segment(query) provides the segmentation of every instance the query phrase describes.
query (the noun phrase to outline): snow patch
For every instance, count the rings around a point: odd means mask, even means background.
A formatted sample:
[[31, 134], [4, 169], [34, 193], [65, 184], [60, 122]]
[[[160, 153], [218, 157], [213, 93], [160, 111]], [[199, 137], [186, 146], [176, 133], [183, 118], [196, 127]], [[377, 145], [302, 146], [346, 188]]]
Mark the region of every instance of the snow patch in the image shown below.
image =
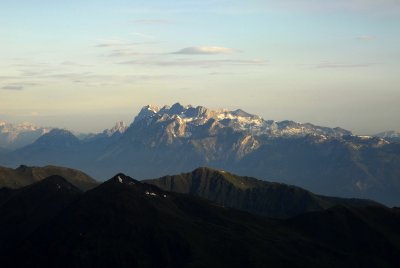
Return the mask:
[[374, 138], [371, 136], [367, 136], [363, 135], [365, 136], [357, 136], [361, 139], [364, 140], [368, 140]]

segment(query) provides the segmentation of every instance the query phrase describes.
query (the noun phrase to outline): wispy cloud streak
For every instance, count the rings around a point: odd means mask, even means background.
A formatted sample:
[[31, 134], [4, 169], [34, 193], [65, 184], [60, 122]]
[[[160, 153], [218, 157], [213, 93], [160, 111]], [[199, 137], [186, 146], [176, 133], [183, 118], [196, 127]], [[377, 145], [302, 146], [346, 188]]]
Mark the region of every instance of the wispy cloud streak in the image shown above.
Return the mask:
[[368, 67], [372, 65], [372, 63], [342, 63], [326, 62], [322, 62], [315, 67], [318, 69], [330, 69], [349, 68], [361, 68]]
[[21, 85], [7, 85], [0, 88], [3, 90], [18, 91], [22, 90], [25, 88]]
[[170, 24], [175, 22], [173, 20], [163, 19], [137, 19], [139, 20], [134, 20], [133, 23], [138, 24], [150, 25], [165, 24]]
[[356, 37], [357, 40], [364, 41], [372, 41], [376, 40], [376, 37], [371, 35], [360, 35]]
[[167, 60], [155, 61], [135, 60], [120, 62], [120, 64], [131, 65], [141, 65], [160, 66], [169, 67], [173, 66], [180, 67], [209, 67], [232, 66], [264, 66], [268, 65], [268, 61], [262, 60], [249, 60], [233, 59], [211, 60], [204, 60], [182, 59], [178, 59], [176, 60]]
[[203, 55], [222, 54], [230, 54], [235, 52], [235, 50], [230, 48], [218, 46], [197, 46], [195, 47], [187, 47], [175, 52], [172, 53], [174, 54], [193, 55]]

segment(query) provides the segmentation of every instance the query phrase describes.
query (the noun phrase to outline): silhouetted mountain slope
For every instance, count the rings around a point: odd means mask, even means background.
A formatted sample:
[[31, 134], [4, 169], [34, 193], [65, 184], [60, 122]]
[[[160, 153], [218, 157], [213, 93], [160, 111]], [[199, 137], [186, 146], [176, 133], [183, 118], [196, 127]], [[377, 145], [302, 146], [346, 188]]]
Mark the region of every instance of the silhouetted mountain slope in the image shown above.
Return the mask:
[[[236, 267], [245, 262], [249, 253], [230, 255], [234, 252], [239, 253], [248, 231], [234, 220], [229, 220], [230, 215], [229, 211], [193, 197], [164, 192], [154, 186], [143, 184], [121, 174], [92, 190], [87, 192], [77, 201], [72, 204], [55, 219], [45, 226], [27, 241], [19, 249], [26, 253], [23, 263], [48, 266], [67, 267], [108, 267], [112, 266], [125, 267], [181, 267], [191, 264], [214, 265], [221, 264], [232, 265]], [[226, 240], [224, 247], [214, 243]], [[210, 233], [209, 238], [204, 238], [204, 233]], [[238, 234], [233, 231], [239, 227]], [[259, 249], [253, 250], [259, 254]]]
[[[23, 196], [23, 189], [28, 197], [22, 199], [28, 204], [21, 206], [19, 202], [12, 202], [12, 196], [0, 208], [0, 216], [11, 201], [11, 209], [18, 215], [26, 215], [28, 219], [27, 225], [20, 220], [22, 233], [29, 234], [7, 251], [1, 251], [3, 264], [18, 267], [26, 266], [33, 267], [397, 267], [400, 260], [400, 231], [397, 227], [400, 223], [400, 214], [398, 210], [379, 207], [371, 208], [334, 208], [321, 212], [304, 214], [289, 220], [272, 220], [216, 205], [198, 197], [163, 191], [155, 186], [134, 180], [121, 174], [95, 188], [82, 194], [64, 181], [48, 179], [19, 190], [19, 197]], [[44, 202], [46, 196], [55, 197], [55, 204], [63, 204], [64, 208], [58, 211], [59, 205], [54, 206], [54, 202]], [[33, 231], [31, 226], [43, 223]], [[61, 183], [67, 187], [53, 187]], [[66, 197], [61, 199], [58, 190]], [[0, 230], [10, 228], [7, 224]], [[4, 240], [0, 240], [0, 244], [4, 245]], [[56, 209], [58, 214], [54, 216]]]
[[12, 189], [7, 187], [2, 187], [4, 188], [0, 188], [0, 205], [11, 196], [11, 195], [15, 190]]
[[334, 198], [316, 195], [301, 188], [284, 184], [267, 182], [248, 177], [241, 177], [224, 171], [207, 168], [199, 168], [189, 173], [185, 173], [173, 176], [167, 176], [157, 179], [144, 181], [153, 184], [167, 191], [183, 193], [199, 196], [228, 207], [234, 208], [265, 216], [283, 218], [290, 217], [310, 211], [316, 211], [325, 209], [338, 204], [362, 206], [381, 205], [372, 201], [356, 199], [352, 199]]
[[[332, 245], [336, 245], [339, 251], [344, 252], [352, 252], [350, 257], [351, 261], [348, 266], [352, 263], [353, 267], [386, 267], [400, 261], [399, 249], [400, 241], [400, 234], [399, 230], [400, 218], [400, 211], [395, 209], [391, 209], [379, 207], [369, 207], [359, 208], [338, 206], [327, 210], [303, 214], [289, 220], [285, 224], [299, 231], [308, 236], [318, 238], [318, 243]], [[370, 258], [364, 258], [367, 254]], [[378, 259], [376, 256], [382, 256]]]
[[0, 187], [19, 188], [33, 183], [41, 180], [45, 178], [53, 175], [57, 175], [61, 176], [65, 178], [71, 183], [77, 187], [83, 190], [91, 189], [99, 184], [93, 179], [86, 174], [78, 170], [62, 167], [56, 166], [34, 167], [30, 167], [22, 165], [15, 169], [0, 167]]
[[81, 194], [81, 191], [63, 178], [59, 176], [52, 176], [17, 190], [13, 190], [5, 188], [0, 190], [0, 251], [6, 251], [15, 246], [38, 228], [38, 227], [47, 222], [74, 200]]

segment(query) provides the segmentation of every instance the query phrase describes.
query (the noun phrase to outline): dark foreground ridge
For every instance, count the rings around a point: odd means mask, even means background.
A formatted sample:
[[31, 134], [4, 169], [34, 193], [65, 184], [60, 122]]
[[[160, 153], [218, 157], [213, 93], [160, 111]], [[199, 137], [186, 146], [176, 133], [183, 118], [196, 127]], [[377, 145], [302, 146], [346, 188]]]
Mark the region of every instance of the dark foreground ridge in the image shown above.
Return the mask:
[[27, 237], [58, 214], [62, 210], [73, 201], [79, 197], [82, 192], [77, 188], [62, 177], [54, 175], [26, 187], [14, 190], [7, 188], [0, 189], [0, 251], [6, 251], [16, 246]]
[[5, 190], [0, 205], [0, 234], [1, 260], [5, 267], [397, 267], [400, 262], [400, 210], [381, 207], [364, 207], [338, 206], [319, 212], [306, 213], [287, 220], [275, 220], [224, 207], [195, 196], [164, 191], [155, 186], [141, 182], [119, 173], [111, 179], [91, 190], [82, 192], [60, 177], [52, 177], [18, 190]]
[[371, 206], [383, 206], [373, 201], [362, 199], [338, 198], [317, 195], [299, 187], [289, 185], [258, 180], [250, 177], [240, 176], [221, 170], [204, 167], [196, 169], [189, 173], [184, 173], [177, 175], [169, 176], [165, 176], [158, 179], [146, 180], [147, 183], [153, 184], [164, 190], [194, 195], [204, 198], [216, 203], [229, 207], [247, 211], [259, 215], [277, 218], [285, 218], [292, 217], [307, 212], [324, 210], [339, 205], [346, 205], [362, 207]]
[[99, 184], [92, 178], [83, 172], [78, 170], [59, 166], [55, 166], [51, 165], [42, 167], [32, 167], [24, 165], [20, 165], [19, 167], [15, 169], [3, 167], [0, 166], [0, 187], [15, 188], [20, 188], [31, 184], [53, 175], [57, 175], [65, 178], [71, 183], [77, 187], [84, 191], [93, 188]]

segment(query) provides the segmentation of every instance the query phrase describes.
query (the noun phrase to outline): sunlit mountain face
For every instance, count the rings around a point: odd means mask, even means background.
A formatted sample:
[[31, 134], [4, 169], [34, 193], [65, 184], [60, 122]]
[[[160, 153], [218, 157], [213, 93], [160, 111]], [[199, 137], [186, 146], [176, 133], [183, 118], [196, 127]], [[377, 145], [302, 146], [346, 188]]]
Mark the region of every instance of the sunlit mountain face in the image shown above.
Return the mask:
[[80, 169], [101, 180], [117, 172], [122, 171], [140, 178], [153, 178], [190, 171], [200, 166], [208, 166], [262, 179], [296, 185], [313, 191], [320, 194], [345, 197], [369, 198], [390, 205], [396, 205], [399, 201], [398, 196], [398, 182], [400, 154], [399, 144], [386, 138], [371, 136], [356, 136], [346, 129], [317, 126], [310, 123], [300, 123], [292, 121], [274, 121], [250, 114], [242, 110], [212, 109], [201, 106], [182, 105], [177, 103], [171, 106], [144, 106], [129, 126], [121, 122], [99, 133], [77, 137], [70, 131], [63, 129], [54, 129], [38, 138], [35, 142], [19, 149], [1, 154], [0, 163], [7, 166], [19, 166], [21, 162], [30, 165], [62, 165]]

